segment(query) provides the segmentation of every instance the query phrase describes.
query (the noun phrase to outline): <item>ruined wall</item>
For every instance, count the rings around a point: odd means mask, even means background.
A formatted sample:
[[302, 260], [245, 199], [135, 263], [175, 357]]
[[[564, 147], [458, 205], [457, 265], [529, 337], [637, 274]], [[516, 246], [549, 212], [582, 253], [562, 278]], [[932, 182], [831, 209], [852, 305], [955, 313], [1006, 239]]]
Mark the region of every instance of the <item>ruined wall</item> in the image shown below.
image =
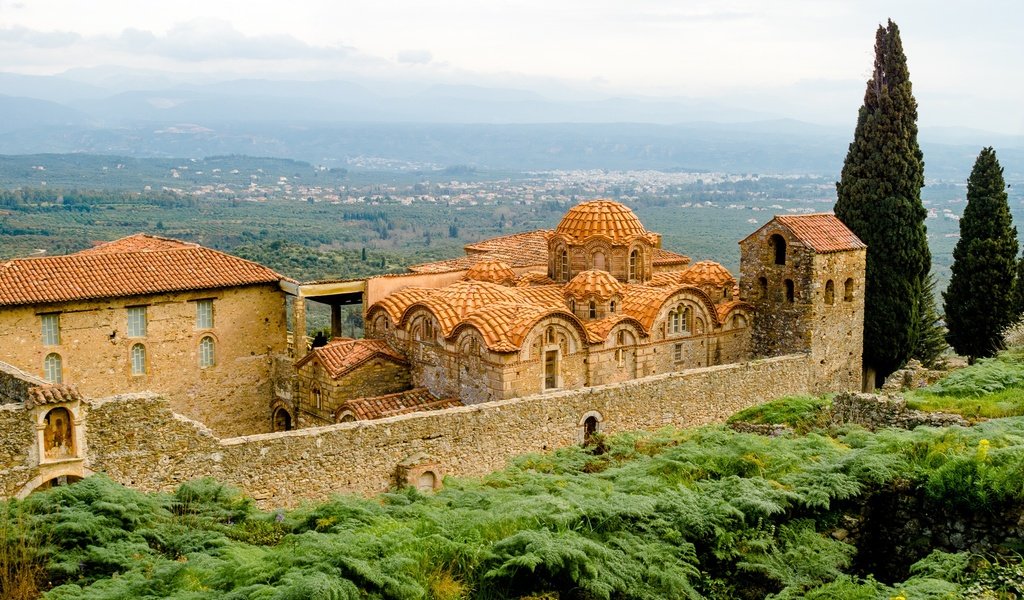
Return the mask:
[[[43, 375], [43, 358], [52, 352], [61, 355], [64, 383], [73, 384], [87, 397], [151, 390], [166, 395], [175, 411], [202, 421], [223, 436], [270, 431], [268, 409], [274, 386], [271, 376], [273, 357], [286, 351], [285, 301], [277, 284], [11, 308], [0, 311], [0, 359], [33, 374]], [[127, 307], [146, 305], [147, 329], [145, 337], [127, 337]], [[43, 346], [40, 313], [60, 313], [60, 344]], [[195, 299], [213, 299], [214, 325], [211, 329], [197, 329]], [[207, 334], [215, 339], [215, 365], [203, 369], [199, 365], [199, 342]], [[131, 347], [142, 342], [146, 353], [145, 375], [131, 375]]]
[[[189, 479], [209, 475], [242, 488], [265, 507], [294, 505], [303, 500], [321, 500], [337, 492], [377, 493], [393, 485], [398, 464], [419, 453], [436, 463], [441, 475], [481, 475], [503, 467], [512, 456], [579, 443], [582, 436], [582, 420], [589, 414], [599, 414], [600, 430], [609, 433], [666, 426], [693, 426], [719, 421], [745, 407], [788, 394], [808, 393], [813, 376], [813, 365], [805, 354], [699, 369], [599, 387], [562, 391], [445, 410], [410, 414], [390, 418], [220, 440], [200, 424], [172, 413], [166, 402], [154, 395], [132, 395], [88, 402], [88, 468], [133, 487], [149, 491], [168, 490]], [[6, 439], [7, 420], [0, 423]]]

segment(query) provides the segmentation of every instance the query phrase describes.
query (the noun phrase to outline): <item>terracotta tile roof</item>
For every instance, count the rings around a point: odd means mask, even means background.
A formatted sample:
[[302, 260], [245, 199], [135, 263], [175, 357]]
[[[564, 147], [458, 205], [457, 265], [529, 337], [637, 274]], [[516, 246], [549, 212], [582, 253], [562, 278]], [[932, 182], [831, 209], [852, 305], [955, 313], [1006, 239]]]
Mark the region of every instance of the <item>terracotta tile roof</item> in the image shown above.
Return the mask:
[[721, 287], [728, 284], [731, 290], [731, 286], [737, 281], [725, 267], [718, 263], [713, 261], [701, 261], [694, 264], [682, 273], [679, 282], [699, 286], [708, 286]]
[[334, 416], [337, 421], [346, 413], [350, 412], [359, 420], [371, 420], [415, 412], [434, 410], [463, 406], [462, 402], [454, 398], [439, 398], [430, 393], [426, 388], [416, 388], [406, 391], [381, 396], [360, 398], [348, 401], [341, 405]]
[[648, 239], [654, 244], [658, 239], [657, 234], [648, 233], [639, 219], [632, 210], [620, 203], [609, 200], [595, 200], [579, 204], [571, 208], [562, 218], [554, 232], [578, 243], [595, 236], [601, 236], [609, 239], [614, 243], [627, 243], [638, 238]]
[[670, 296], [685, 290], [698, 297], [703, 304], [706, 312], [713, 325], [719, 325], [717, 308], [705, 292], [698, 288], [684, 284], [676, 287], [656, 287], [641, 285], [627, 285], [624, 290], [621, 307], [621, 312], [636, 319], [642, 326], [645, 333], [649, 334], [659, 311]]
[[586, 335], [585, 331], [577, 318], [565, 309], [519, 304], [500, 303], [487, 306], [468, 315], [459, 326], [473, 326], [482, 334], [488, 349], [498, 352], [513, 352], [520, 349], [526, 336], [537, 321], [548, 316], [557, 315], [563, 316], [578, 326], [581, 334]]
[[388, 345], [386, 341], [378, 339], [334, 339], [324, 346], [315, 348], [295, 363], [295, 367], [299, 368], [315, 359], [322, 365], [332, 379], [337, 379], [346, 373], [375, 357], [381, 357], [391, 361], [406, 364], [406, 359]]
[[425, 273], [437, 273], [469, 269], [479, 262], [485, 260], [506, 262], [511, 268], [538, 267], [547, 267], [547, 245], [546, 238], [547, 230], [536, 230], [486, 240], [465, 246], [466, 256], [448, 260], [414, 265], [409, 267], [410, 272]]
[[690, 257], [659, 248], [655, 248], [653, 253], [652, 262], [654, 266], [684, 265], [689, 264], [691, 260]]
[[74, 386], [65, 384], [48, 384], [29, 388], [27, 396], [25, 400], [25, 408], [30, 409], [37, 406], [67, 402], [80, 401], [84, 398]]
[[640, 331], [642, 335], [648, 335], [641, 323], [631, 316], [619, 313], [620, 314], [610, 315], [601, 319], [587, 322], [584, 325], [588, 335], [590, 343], [599, 343], [607, 340], [610, 331], [618, 324], [624, 321], [632, 322]]
[[721, 323], [725, 323], [727, 316], [733, 311], [739, 309], [753, 311], [754, 307], [749, 303], [739, 300], [733, 300], [720, 303], [716, 305], [718, 318]]
[[0, 263], [0, 305], [38, 304], [100, 298], [126, 297], [178, 291], [211, 289], [277, 282], [285, 278], [272, 270], [256, 263], [197, 245], [146, 236], [131, 236], [93, 249], [70, 255], [17, 259]]
[[516, 274], [506, 262], [492, 259], [484, 259], [473, 265], [466, 273], [466, 278], [472, 280], [488, 282], [507, 286], [515, 284]]
[[392, 322], [396, 323], [400, 321], [406, 310], [413, 304], [423, 301], [437, 293], [439, 289], [433, 288], [407, 287], [390, 294], [375, 303], [366, 311], [368, 315], [370, 311], [380, 308], [387, 312]]
[[579, 300], [595, 295], [598, 299], [607, 300], [613, 296], [621, 293], [623, 286], [616, 278], [606, 271], [600, 270], [587, 270], [579, 273], [563, 287], [565, 295]]
[[522, 298], [524, 302], [534, 305], [558, 308], [566, 308], [567, 305], [564, 294], [564, 285], [551, 284], [549, 285], [539, 285], [527, 287], [516, 288], [518, 295]]
[[[832, 213], [818, 213], [803, 215], [783, 215], [775, 216], [773, 220], [778, 222], [788, 228], [796, 238], [817, 253], [827, 253], [863, 249], [867, 247], [855, 234]], [[743, 240], [743, 242], [750, 238], [752, 234]]]
[[546, 272], [542, 271], [531, 271], [519, 276], [515, 283], [516, 287], [525, 287], [539, 285], [551, 285], [557, 283], [547, 276]]
[[671, 272], [654, 273], [648, 285], [657, 287], [676, 286], [681, 285], [684, 271], [669, 271]]
[[98, 242], [91, 248], [78, 252], [78, 254], [88, 254], [167, 250], [198, 247], [198, 244], [167, 238], [139, 233], [115, 240], [106, 242]]

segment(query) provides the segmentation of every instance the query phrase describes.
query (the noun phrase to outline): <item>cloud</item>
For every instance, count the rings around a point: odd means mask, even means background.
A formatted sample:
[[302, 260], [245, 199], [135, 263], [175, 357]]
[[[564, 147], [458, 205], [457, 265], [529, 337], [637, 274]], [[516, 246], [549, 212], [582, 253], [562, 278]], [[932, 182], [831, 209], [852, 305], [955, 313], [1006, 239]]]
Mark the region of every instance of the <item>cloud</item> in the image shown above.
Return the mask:
[[433, 54], [428, 50], [418, 49], [420, 50], [408, 49], [399, 51], [397, 55], [397, 60], [399, 63], [412, 64], [427, 64], [433, 61]]
[[0, 28], [0, 42], [26, 45], [31, 47], [48, 49], [65, 47], [75, 44], [82, 39], [80, 35], [74, 32], [58, 31], [40, 31], [30, 29], [20, 26], [5, 28]]
[[186, 62], [199, 62], [209, 60], [240, 59], [251, 60], [332, 59], [353, 57], [356, 53], [355, 49], [344, 46], [320, 46], [309, 44], [289, 35], [247, 35], [235, 29], [226, 21], [214, 19], [200, 19], [174, 25], [166, 34], [156, 34], [150, 31], [131, 28], [126, 29], [116, 36], [103, 38], [106, 44], [118, 50], [138, 54], [146, 54]]

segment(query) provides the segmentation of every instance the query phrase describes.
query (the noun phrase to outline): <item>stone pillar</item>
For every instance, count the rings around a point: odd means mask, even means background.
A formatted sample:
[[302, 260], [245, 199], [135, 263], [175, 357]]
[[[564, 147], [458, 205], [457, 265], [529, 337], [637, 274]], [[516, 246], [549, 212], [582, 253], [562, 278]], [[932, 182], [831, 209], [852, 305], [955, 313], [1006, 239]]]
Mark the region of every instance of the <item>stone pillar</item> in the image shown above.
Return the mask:
[[295, 296], [293, 300], [293, 309], [292, 314], [293, 318], [292, 337], [292, 356], [296, 360], [305, 356], [307, 352], [306, 341], [306, 301], [304, 297], [300, 296]]
[[331, 304], [331, 339], [342, 337], [341, 305], [336, 304]]

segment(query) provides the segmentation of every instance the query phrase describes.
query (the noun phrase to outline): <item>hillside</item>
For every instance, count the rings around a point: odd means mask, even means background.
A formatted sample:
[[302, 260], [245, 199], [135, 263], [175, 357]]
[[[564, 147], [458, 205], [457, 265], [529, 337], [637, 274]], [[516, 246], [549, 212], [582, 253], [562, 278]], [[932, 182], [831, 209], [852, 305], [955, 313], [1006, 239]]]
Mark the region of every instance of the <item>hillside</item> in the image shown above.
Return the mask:
[[[814, 598], [819, 599], [1018, 598], [1024, 591], [1022, 504], [1024, 500], [1024, 417], [994, 419], [966, 428], [867, 431], [854, 426], [828, 427], [818, 412], [825, 402], [790, 401], [790, 413], [807, 433], [768, 437], [739, 433], [720, 426], [613, 436], [586, 447], [520, 457], [504, 470], [479, 480], [447, 478], [443, 491], [427, 496], [408, 488], [372, 499], [345, 497], [292, 511], [258, 512], [249, 499], [211, 480], [191, 482], [169, 495], [147, 495], [125, 489], [100, 476], [5, 504], [5, 543], [0, 549], [0, 585], [10, 586], [12, 573], [35, 575], [53, 587], [46, 598], [578, 598]], [[1024, 392], [1024, 355], [1018, 352], [959, 372], [953, 384], [934, 388], [933, 397], [983, 399], [995, 371], [1002, 373], [1003, 389]]]

